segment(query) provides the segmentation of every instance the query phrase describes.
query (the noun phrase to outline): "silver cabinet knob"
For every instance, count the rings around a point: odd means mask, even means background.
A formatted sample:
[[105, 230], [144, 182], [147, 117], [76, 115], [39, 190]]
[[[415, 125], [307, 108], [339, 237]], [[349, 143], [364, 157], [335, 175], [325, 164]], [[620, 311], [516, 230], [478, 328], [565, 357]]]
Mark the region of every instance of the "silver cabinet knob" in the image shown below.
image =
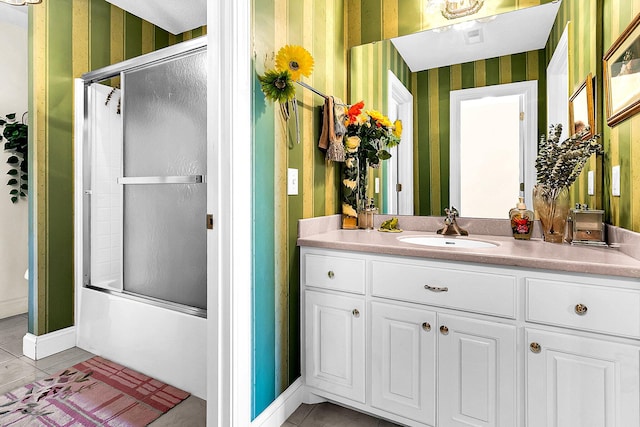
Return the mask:
[[577, 304], [575, 307], [575, 313], [579, 315], [584, 315], [586, 314], [588, 309], [586, 305], [581, 304]]
[[449, 331], [448, 327], [443, 325], [440, 328], [440, 330], [441, 334], [446, 335], [448, 335]]
[[358, 309], [353, 309], [352, 311], [352, 315], [357, 318], [360, 316], [360, 313]]
[[428, 322], [424, 322], [422, 325], [422, 329], [428, 332], [429, 331], [431, 330], [431, 326]]
[[536, 354], [540, 353], [541, 352], [541, 348], [540, 344], [536, 342], [532, 342], [530, 345], [530, 351]]

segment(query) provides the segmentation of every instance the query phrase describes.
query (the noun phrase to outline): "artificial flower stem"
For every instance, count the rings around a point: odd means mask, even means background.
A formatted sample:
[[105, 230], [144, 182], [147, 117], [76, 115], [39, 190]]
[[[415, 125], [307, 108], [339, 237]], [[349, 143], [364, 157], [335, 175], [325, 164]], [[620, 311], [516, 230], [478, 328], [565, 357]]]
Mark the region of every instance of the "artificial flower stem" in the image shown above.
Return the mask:
[[294, 110], [296, 129], [296, 138], [297, 144], [300, 144], [300, 132], [298, 114], [297, 99], [294, 97], [292, 101]]

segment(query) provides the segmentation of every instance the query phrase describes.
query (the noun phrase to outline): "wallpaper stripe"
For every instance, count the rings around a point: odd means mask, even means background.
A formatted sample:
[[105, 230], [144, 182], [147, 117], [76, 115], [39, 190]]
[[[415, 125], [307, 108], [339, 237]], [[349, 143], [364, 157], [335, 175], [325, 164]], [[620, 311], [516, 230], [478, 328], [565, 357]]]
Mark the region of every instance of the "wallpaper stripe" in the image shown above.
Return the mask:
[[[287, 249], [287, 223], [288, 217], [287, 204], [286, 179], [288, 158], [288, 140], [287, 123], [283, 121], [281, 115], [276, 113], [274, 118], [275, 136], [276, 141], [283, 141], [275, 145], [275, 188], [274, 201], [275, 209], [273, 213], [275, 220], [274, 234], [275, 238], [275, 327], [275, 359], [281, 362], [275, 365], [275, 390], [282, 389], [288, 374], [286, 353], [288, 348], [288, 285], [287, 266], [288, 262]], [[276, 25], [274, 29], [274, 41], [276, 46], [285, 45], [288, 39], [288, 26]], [[286, 17], [288, 13], [288, 0], [274, 0], [276, 19], [280, 16]]]
[[[49, 28], [47, 43], [57, 48], [48, 50], [48, 74], [47, 78], [48, 92], [46, 107], [48, 118], [47, 129], [48, 148], [44, 164], [48, 174], [47, 189], [47, 221], [51, 224], [48, 228], [47, 273], [49, 277], [47, 289], [47, 312], [45, 326], [47, 331], [58, 330], [73, 324], [73, 217], [72, 213], [73, 199], [73, 185], [72, 172], [73, 166], [72, 119], [73, 115], [72, 66], [73, 61], [72, 38], [72, 1], [56, 2], [55, 7], [48, 8], [49, 20], [56, 23], [57, 29]], [[55, 117], [63, 117], [67, 120], [54, 122]], [[63, 311], [59, 307], [64, 307], [68, 309]]]
[[631, 227], [634, 230], [640, 230], [640, 195], [640, 169], [640, 144], [637, 143], [640, 141], [640, 127], [638, 123], [634, 126], [630, 126], [630, 140], [636, 142], [631, 145], [631, 156], [630, 154], [631, 166], [630, 194], [634, 195], [632, 202], [630, 215], [632, 220]]
[[[419, 147], [419, 139], [418, 137], [421, 133], [421, 127], [418, 119], [421, 106], [420, 101], [414, 96], [413, 121], [414, 132], [413, 143], [413, 152], [414, 156], [413, 159], [414, 177], [422, 177], [421, 173], [419, 160], [421, 155]], [[421, 191], [419, 178], [414, 183], [414, 192], [413, 196], [414, 200], [414, 212], [419, 212], [421, 205], [420, 193]], [[411, 94], [417, 94], [417, 77], [416, 73], [411, 73]]]
[[110, 31], [111, 39], [110, 62], [111, 64], [123, 61], [124, 59], [124, 10], [117, 8], [111, 8], [111, 27]]
[[32, 131], [29, 132], [29, 163], [30, 191], [28, 196], [31, 210], [31, 223], [35, 226], [36, 236], [30, 235], [30, 251], [33, 255], [30, 261], [37, 261], [37, 284], [35, 278], [30, 278], [31, 306], [29, 312], [29, 332], [39, 335], [46, 332], [48, 277], [47, 273], [48, 261], [47, 253], [48, 245], [47, 196], [47, 184], [48, 176], [46, 168], [37, 166], [46, 162], [47, 154], [47, 145], [37, 142], [46, 140], [47, 136], [46, 117], [45, 113], [47, 104], [48, 47], [47, 42], [49, 4], [43, 4], [44, 7], [34, 8], [29, 8], [31, 42], [30, 51], [32, 64], [31, 69], [32, 74], [29, 84], [33, 96], [29, 101], [29, 126]]
[[430, 172], [431, 180], [430, 184], [431, 192], [431, 198], [430, 203], [432, 207], [441, 207], [440, 190], [440, 180], [441, 176], [440, 171], [440, 116], [439, 77], [438, 68], [426, 71], [429, 80], [428, 87], [429, 111], [428, 117], [429, 121], [429, 134], [428, 145], [430, 153]]

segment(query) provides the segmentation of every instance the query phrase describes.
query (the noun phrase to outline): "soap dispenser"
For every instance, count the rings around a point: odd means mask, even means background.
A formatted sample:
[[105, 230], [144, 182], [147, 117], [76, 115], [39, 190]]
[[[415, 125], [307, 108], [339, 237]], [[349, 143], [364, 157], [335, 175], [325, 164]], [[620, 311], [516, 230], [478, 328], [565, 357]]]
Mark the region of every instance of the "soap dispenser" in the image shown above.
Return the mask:
[[519, 202], [515, 208], [511, 209], [509, 213], [513, 235], [515, 239], [529, 240], [533, 229], [534, 220], [534, 216], [533, 212], [527, 209], [524, 201], [524, 197], [519, 197]]

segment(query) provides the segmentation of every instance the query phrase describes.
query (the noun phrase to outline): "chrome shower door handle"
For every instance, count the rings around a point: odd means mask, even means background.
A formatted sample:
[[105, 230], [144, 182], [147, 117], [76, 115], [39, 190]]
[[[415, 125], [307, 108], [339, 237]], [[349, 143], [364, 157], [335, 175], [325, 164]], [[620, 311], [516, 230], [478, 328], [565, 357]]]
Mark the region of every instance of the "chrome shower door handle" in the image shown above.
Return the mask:
[[204, 182], [203, 175], [185, 175], [183, 176], [157, 176], [135, 177], [121, 177], [117, 178], [117, 183], [124, 185], [160, 184], [198, 184]]

